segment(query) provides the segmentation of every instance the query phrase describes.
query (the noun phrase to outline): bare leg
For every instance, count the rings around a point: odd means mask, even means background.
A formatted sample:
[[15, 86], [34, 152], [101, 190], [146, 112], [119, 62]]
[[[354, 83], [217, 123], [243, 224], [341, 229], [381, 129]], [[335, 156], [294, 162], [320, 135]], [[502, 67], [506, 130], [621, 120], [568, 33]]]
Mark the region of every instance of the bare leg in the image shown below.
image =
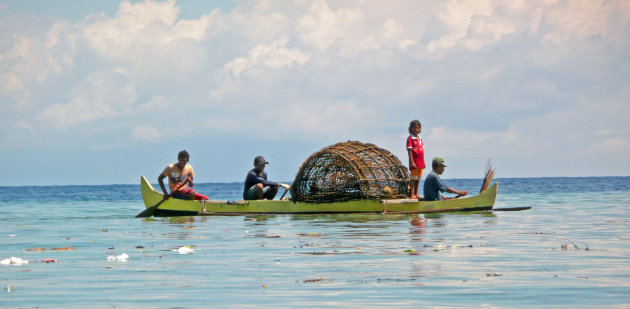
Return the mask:
[[263, 193], [263, 184], [261, 183], [257, 183], [254, 189], [255, 197], [259, 200], [264, 198]]
[[410, 198], [415, 199], [413, 198], [417, 198], [418, 193], [419, 181], [414, 179], [415, 180], [410, 180]]
[[269, 188], [269, 191], [267, 193], [267, 199], [269, 200], [273, 200], [277, 194], [279, 186], [274, 188]]

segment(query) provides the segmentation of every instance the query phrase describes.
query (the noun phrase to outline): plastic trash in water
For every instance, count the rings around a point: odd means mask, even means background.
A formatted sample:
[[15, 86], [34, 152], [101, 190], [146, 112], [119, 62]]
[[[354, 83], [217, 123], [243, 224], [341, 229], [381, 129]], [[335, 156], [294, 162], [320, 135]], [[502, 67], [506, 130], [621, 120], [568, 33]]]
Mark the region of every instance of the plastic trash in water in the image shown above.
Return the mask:
[[30, 261], [26, 260], [16, 257], [10, 257], [12, 258], [5, 259], [0, 261], [0, 264], [5, 265], [13, 265], [18, 266], [26, 264], [30, 263], [28, 262]]
[[445, 250], [448, 246], [446, 244], [442, 243], [437, 243], [432, 246], [432, 248], [435, 250]]
[[185, 247], [181, 247], [173, 251], [179, 252], [177, 253], [179, 254], [193, 254], [195, 251], [192, 247], [188, 246], [183, 246]]
[[107, 257], [108, 261], [126, 261], [130, 258], [129, 257], [126, 253], [122, 253], [121, 255], [115, 256], [109, 256]]

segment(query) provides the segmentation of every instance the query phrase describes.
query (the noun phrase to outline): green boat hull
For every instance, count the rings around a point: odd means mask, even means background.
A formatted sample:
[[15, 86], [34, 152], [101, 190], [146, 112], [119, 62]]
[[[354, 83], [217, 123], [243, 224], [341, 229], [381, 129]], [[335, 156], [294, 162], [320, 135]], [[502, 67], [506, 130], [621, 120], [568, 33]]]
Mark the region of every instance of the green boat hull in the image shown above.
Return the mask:
[[[491, 210], [494, 204], [499, 184], [495, 183], [478, 195], [464, 198], [435, 201], [418, 201], [414, 199], [376, 200], [358, 200], [330, 203], [309, 203], [295, 202], [288, 200], [221, 201], [217, 200], [201, 201], [183, 200], [171, 198], [161, 203], [154, 215], [237, 215], [262, 214], [325, 214], [348, 213], [381, 213], [404, 214], [435, 213], [441, 212], [458, 211]], [[154, 188], [145, 177], [141, 175], [141, 192], [145, 206], [149, 208], [159, 203], [163, 200], [163, 195]]]

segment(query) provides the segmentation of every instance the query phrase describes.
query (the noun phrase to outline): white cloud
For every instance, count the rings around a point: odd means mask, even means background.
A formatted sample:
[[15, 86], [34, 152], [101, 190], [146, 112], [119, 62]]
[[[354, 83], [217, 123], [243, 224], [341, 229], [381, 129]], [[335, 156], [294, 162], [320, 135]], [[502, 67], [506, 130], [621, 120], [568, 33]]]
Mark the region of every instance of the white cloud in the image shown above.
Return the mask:
[[[252, 124], [258, 123], [268, 131], [261, 139], [320, 143], [356, 139], [379, 141], [396, 152], [410, 120], [418, 118], [426, 125], [424, 134], [431, 151], [456, 159], [498, 157], [509, 163], [524, 160], [554, 162], [559, 157], [569, 165], [583, 166], [587, 158], [629, 156], [630, 126], [621, 115], [627, 115], [629, 67], [625, 64], [630, 47], [630, 4], [626, 1], [521, 0], [517, 1], [470, 0], [377, 2], [373, 1], [268, 1], [242, 2], [228, 14], [220, 11], [200, 12], [197, 18], [180, 19], [180, 8], [191, 4], [185, 1], [163, 1], [121, 2], [115, 16], [96, 12], [75, 23], [62, 20], [19, 27], [0, 35], [0, 141], [12, 147], [27, 147], [44, 142], [66, 146], [71, 141], [92, 141], [107, 148], [158, 141], [166, 143], [180, 140], [220, 136], [226, 139], [250, 136]], [[626, 173], [630, 173], [629, 164], [618, 161]]]
[[217, 11], [210, 12], [195, 20], [176, 20], [180, 10], [176, 5], [174, 0], [170, 0], [162, 2], [145, 1], [134, 4], [127, 2], [122, 2], [119, 7], [119, 11], [114, 18], [107, 18], [103, 15], [93, 15], [81, 22], [81, 37], [91, 49], [98, 53], [100, 57], [114, 64], [124, 65], [133, 71], [134, 75], [144, 75], [148, 68], [152, 73], [162, 76], [177, 73], [185, 74], [189, 71], [196, 69], [204, 56], [199, 43], [210, 38], [222, 29], [222, 15]]
[[8, 72], [0, 74], [0, 93], [9, 93], [19, 91], [25, 89], [22, 80], [15, 73], [11, 72]]
[[266, 67], [272, 69], [279, 69], [285, 67], [289, 67], [295, 64], [304, 64], [309, 58], [308, 54], [303, 53], [296, 48], [288, 49], [286, 46], [288, 42], [288, 37], [284, 36], [268, 45], [259, 45], [250, 50], [247, 58], [237, 58], [224, 66], [224, 70], [229, 72], [236, 76], [240, 75], [244, 71], [253, 67], [260, 66]]
[[147, 102], [138, 106], [137, 112], [141, 114], [156, 112], [163, 113], [168, 112], [169, 108], [175, 105], [170, 99], [161, 95], [159, 95], [152, 98]]
[[261, 117], [282, 136], [304, 136], [308, 139], [326, 138], [333, 136], [343, 136], [356, 129], [363, 127], [374, 120], [376, 111], [363, 109], [359, 104], [348, 101], [343, 101], [321, 102], [311, 101], [309, 102], [296, 102], [290, 105], [281, 107], [276, 107], [269, 111], [263, 112]]
[[50, 125], [55, 128], [64, 130], [77, 125], [89, 123], [101, 119], [114, 118], [127, 115], [131, 112], [136, 99], [136, 92], [133, 86], [126, 81], [126, 74], [118, 70], [114, 70], [114, 72], [108, 71], [91, 73], [86, 80], [78, 83], [67, 103], [59, 103], [53, 104], [43, 110], [35, 117], [43, 126]]
[[561, 44], [569, 40], [576, 39], [581, 40], [596, 35], [607, 36], [610, 31], [608, 22], [612, 14], [618, 13], [625, 14], [630, 14], [627, 3], [624, 9], [623, 1], [619, 2], [599, 0], [581, 0], [579, 1], [560, 1], [554, 5], [551, 5], [545, 14], [545, 23], [549, 26], [551, 31], [544, 36], [544, 39], [551, 41], [556, 44]]
[[[320, 0], [314, 2], [309, 8], [308, 13], [298, 19], [297, 26], [301, 39], [308, 45], [313, 46], [320, 51], [325, 51], [334, 44], [339, 44], [338, 55], [345, 57], [350, 57], [361, 51], [379, 49], [383, 45], [379, 41], [379, 34], [383, 33], [384, 21], [379, 24], [373, 24], [374, 20], [370, 20], [363, 10], [359, 7], [347, 8], [343, 8], [333, 11], [326, 1]], [[393, 21], [389, 21], [389, 28], [385, 28], [389, 35], [393, 35], [392, 31], [395, 31]], [[371, 32], [375, 29], [381, 30], [376, 33]]]
[[[220, 100], [227, 94], [234, 93], [238, 91], [241, 86], [240, 75], [245, 72], [250, 71], [254, 74], [254, 78], [269, 78], [272, 73], [268, 70], [277, 70], [291, 67], [295, 65], [299, 66], [309, 61], [310, 56], [296, 48], [287, 48], [288, 37], [284, 36], [266, 45], [258, 45], [251, 49], [246, 58], [239, 57], [224, 65], [222, 72], [220, 72], [218, 78], [222, 80], [221, 85], [210, 93], [211, 99]], [[258, 71], [253, 71], [253, 69], [258, 69]]]
[[133, 129], [131, 134], [133, 138], [142, 141], [159, 141], [162, 137], [162, 135], [159, 130], [154, 127], [150, 125], [143, 125], [139, 126], [135, 126]]

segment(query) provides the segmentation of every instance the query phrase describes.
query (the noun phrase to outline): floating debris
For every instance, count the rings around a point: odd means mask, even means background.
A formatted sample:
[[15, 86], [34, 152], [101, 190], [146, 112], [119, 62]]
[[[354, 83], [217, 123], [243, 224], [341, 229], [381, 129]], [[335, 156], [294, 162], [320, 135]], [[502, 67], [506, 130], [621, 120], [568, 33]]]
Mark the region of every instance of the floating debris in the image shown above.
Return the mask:
[[59, 261], [55, 259], [45, 259], [43, 260], [42, 261], [42, 262], [47, 263], [56, 263]]
[[470, 248], [477, 247], [486, 246], [486, 244], [466, 244], [468, 245], [454, 244], [450, 245], [443, 243], [437, 243], [432, 245], [430, 244], [426, 244], [422, 247], [428, 248], [432, 248], [435, 251], [445, 250], [451, 248], [449, 249], [464, 248]]
[[314, 279], [309, 279], [303, 280], [303, 283], [309, 283], [320, 282], [324, 280], [326, 278], [318, 278]]
[[30, 263], [28, 262], [30, 261], [26, 260], [16, 257], [10, 257], [12, 258], [5, 259], [0, 261], [0, 264], [5, 265], [13, 265], [18, 266], [26, 264]]
[[130, 258], [129, 257], [126, 253], [122, 253], [121, 255], [115, 256], [109, 256], [107, 257], [108, 261], [126, 261]]
[[144, 249], [144, 247], [140, 245], [139, 245], [134, 248], [138, 249]]
[[77, 250], [73, 247], [65, 247], [61, 248], [53, 248], [49, 250], [56, 251], [62, 251]]
[[446, 244], [442, 243], [437, 243], [433, 245], [432, 248], [437, 251], [438, 250], [443, 250], [449, 247]]
[[277, 235], [273, 235], [269, 236], [266, 236], [266, 238], [281, 238], [281, 236]]
[[191, 254], [195, 253], [195, 249], [190, 246], [183, 246], [185, 247], [181, 247], [175, 250], [172, 250], [178, 252], [178, 254]]
[[501, 273], [496, 273], [496, 272], [494, 273], [487, 273], [486, 276], [491, 277], [496, 277], [504, 275]]
[[[62, 248], [54, 248], [50, 249], [42, 248], [30, 248], [25, 250], [31, 252], [35, 252], [39, 251], [42, 252], [47, 250], [56, 251], [60, 251], [77, 250], [73, 247], [66, 247]], [[109, 249], [114, 249], [113, 247]]]
[[412, 249], [408, 249], [403, 252], [414, 252], [417, 250]]
[[377, 278], [376, 282], [378, 283], [385, 282], [413, 282], [418, 280], [415, 278]]
[[[580, 250], [580, 247], [579, 247], [572, 241], [568, 239], [563, 239], [565, 240], [572, 244], [574, 249], [576, 250]], [[561, 245], [561, 250], [567, 250], [569, 249], [569, 245], [565, 243]], [[585, 247], [583, 250], [588, 251], [590, 250], [588, 244], [583, 242], [583, 243]]]
[[15, 289], [15, 287], [13, 283], [8, 283], [5, 287], [5, 291], [9, 293], [13, 292]]

